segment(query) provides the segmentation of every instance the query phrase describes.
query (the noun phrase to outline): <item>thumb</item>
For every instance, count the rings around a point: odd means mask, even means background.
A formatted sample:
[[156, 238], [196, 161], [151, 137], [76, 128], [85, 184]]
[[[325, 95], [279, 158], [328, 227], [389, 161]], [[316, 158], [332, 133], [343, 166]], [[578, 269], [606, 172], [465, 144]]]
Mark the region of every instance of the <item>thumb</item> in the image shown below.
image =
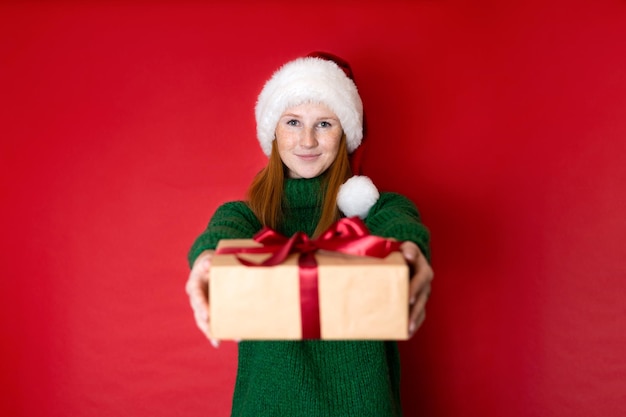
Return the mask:
[[400, 248], [404, 257], [408, 261], [415, 262], [418, 257], [419, 252], [418, 248], [416, 244], [410, 241], [406, 241], [401, 244]]

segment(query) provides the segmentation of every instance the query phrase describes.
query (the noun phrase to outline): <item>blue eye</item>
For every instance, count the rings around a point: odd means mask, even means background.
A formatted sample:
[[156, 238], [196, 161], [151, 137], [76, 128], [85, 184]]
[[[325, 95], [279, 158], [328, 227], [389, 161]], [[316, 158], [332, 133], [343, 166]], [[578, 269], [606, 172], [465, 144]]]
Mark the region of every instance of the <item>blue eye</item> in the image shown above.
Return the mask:
[[298, 124], [298, 120], [294, 119], [291, 119], [287, 121], [287, 125], [293, 126], [297, 126]]
[[329, 122], [325, 121], [321, 121], [323, 122], [320, 122], [320, 127], [330, 127], [332, 126]]

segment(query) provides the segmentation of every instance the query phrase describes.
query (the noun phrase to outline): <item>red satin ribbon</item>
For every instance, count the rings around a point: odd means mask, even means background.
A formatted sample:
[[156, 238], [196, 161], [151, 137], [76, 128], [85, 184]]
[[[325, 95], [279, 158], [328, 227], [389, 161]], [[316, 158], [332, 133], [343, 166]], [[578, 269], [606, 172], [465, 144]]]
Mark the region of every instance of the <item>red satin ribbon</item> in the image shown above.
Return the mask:
[[314, 253], [318, 250], [325, 250], [360, 256], [368, 256], [382, 258], [388, 256], [391, 252], [399, 250], [400, 242], [394, 241], [371, 235], [362, 220], [356, 217], [342, 219], [335, 223], [316, 239], [310, 239], [304, 232], [298, 232], [288, 238], [266, 226], [252, 238], [264, 247], [242, 248], [222, 248], [216, 252], [219, 254], [260, 253], [271, 253], [270, 257], [259, 263], [251, 262], [236, 255], [240, 263], [247, 266], [275, 266], [281, 264], [291, 253], [299, 253], [298, 265], [299, 269], [300, 297], [302, 332], [302, 339], [317, 339], [321, 338], [320, 323], [317, 262]]

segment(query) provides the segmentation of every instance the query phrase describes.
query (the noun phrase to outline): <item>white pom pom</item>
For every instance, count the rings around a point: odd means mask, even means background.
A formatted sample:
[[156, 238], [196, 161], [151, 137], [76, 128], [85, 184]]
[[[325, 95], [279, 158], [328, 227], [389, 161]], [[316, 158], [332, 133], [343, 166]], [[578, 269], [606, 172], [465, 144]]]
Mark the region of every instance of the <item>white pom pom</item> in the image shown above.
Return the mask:
[[363, 219], [367, 216], [371, 208], [376, 202], [380, 195], [376, 187], [371, 180], [371, 179], [365, 176], [353, 176], [341, 185], [337, 197], [337, 204], [339, 208], [345, 216], [350, 217], [357, 216]]

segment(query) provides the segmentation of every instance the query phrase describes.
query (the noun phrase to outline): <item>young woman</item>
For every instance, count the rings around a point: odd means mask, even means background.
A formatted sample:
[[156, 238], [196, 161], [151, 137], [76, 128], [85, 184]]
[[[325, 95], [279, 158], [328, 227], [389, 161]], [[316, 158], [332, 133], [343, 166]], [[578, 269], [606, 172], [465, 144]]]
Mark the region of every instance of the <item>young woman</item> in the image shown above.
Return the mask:
[[[336, 56], [319, 52], [290, 62], [281, 67], [264, 86], [256, 104], [257, 137], [269, 161], [250, 186], [247, 200], [224, 203], [213, 215], [206, 230], [196, 239], [189, 253], [190, 273], [186, 288], [198, 327], [217, 347], [210, 334], [207, 292], [213, 250], [221, 238], [250, 238], [266, 225], [289, 237], [300, 230], [314, 238], [342, 216], [360, 215], [372, 234], [402, 241], [401, 251], [410, 267], [409, 334], [413, 335], [424, 319], [433, 273], [429, 263], [429, 233], [422, 224], [416, 207], [406, 197], [393, 193], [379, 193], [368, 178], [352, 176], [349, 156], [360, 145], [363, 135], [363, 113], [362, 104], [348, 64]], [[243, 341], [239, 343], [238, 370], [232, 408], [232, 416], [401, 416], [398, 344], [390, 341], [305, 341]]]

